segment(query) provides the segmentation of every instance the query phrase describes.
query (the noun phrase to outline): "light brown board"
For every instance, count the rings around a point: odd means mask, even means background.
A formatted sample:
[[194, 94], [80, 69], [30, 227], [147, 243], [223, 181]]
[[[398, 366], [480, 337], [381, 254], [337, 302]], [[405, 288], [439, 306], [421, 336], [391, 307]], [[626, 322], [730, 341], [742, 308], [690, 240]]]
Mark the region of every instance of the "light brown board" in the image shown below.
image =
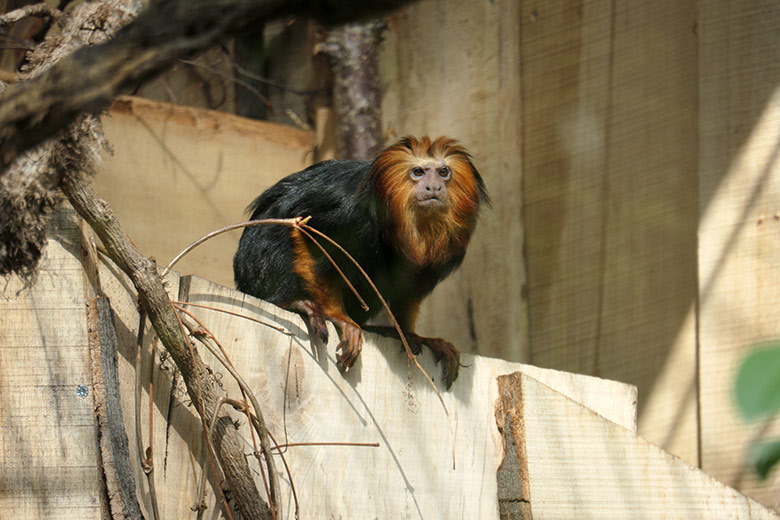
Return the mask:
[[[0, 518], [101, 519], [96, 422], [94, 417], [85, 302], [85, 280], [79, 258], [79, 234], [73, 211], [60, 209], [53, 215], [51, 227], [57, 228], [60, 239], [48, 242], [36, 284], [28, 288], [15, 276], [1, 282], [3, 289], [0, 293]], [[85, 385], [89, 394], [82, 398], [77, 394], [78, 385]]]
[[636, 435], [600, 417], [533, 378], [523, 375], [514, 387], [522, 396], [513, 416], [518, 419], [516, 442], [526, 457], [520, 461], [521, 472], [526, 480], [524, 485], [534, 520], [570, 518], [585, 519], [642, 519], [657, 518], [686, 520], [739, 519], [774, 519], [778, 516], [757, 503]]
[[639, 386], [639, 433], [695, 465], [697, 461], [695, 305], [696, 299], [697, 139], [697, 51], [695, 3], [670, 0], [653, 2], [559, 1], [522, 4], [522, 144], [531, 355], [534, 364], [625, 381]]
[[[295, 334], [291, 337], [258, 323], [204, 309], [192, 309], [219, 340], [260, 401], [266, 421], [278, 442], [377, 442], [380, 447], [317, 446], [291, 447], [286, 453], [301, 506], [301, 518], [327, 517], [360, 518], [498, 518], [496, 472], [504, 451], [496, 425], [494, 405], [498, 398], [496, 376], [517, 371], [531, 374], [629, 429], [635, 425], [635, 389], [624, 384], [480, 357], [464, 356], [460, 377], [449, 392], [441, 391], [451, 416], [449, 420], [437, 398], [415, 367], [409, 365], [397, 342], [369, 336], [356, 366], [344, 376], [334, 365], [335, 331], [332, 327], [329, 346], [313, 350], [300, 318], [279, 308], [195, 277], [190, 284], [190, 301], [239, 312], [283, 327]], [[165, 456], [165, 417], [169, 405], [166, 400], [170, 387], [155, 378], [155, 433], [156, 475], [161, 510], [175, 518], [194, 503], [196, 482], [204, 457], [198, 443], [199, 425], [192, 420], [192, 409], [178, 400], [174, 403], [168, 443], [167, 470], [161, 470]], [[238, 395], [229, 375], [200, 347], [200, 351], [223, 381], [225, 390], [233, 396]], [[427, 351], [420, 359], [423, 367], [437, 380], [440, 370]], [[284, 518], [293, 518], [292, 499], [283, 474]], [[123, 304], [119, 321], [133, 323], [132, 308]], [[244, 429], [247, 453], [252, 451], [250, 437]], [[210, 492], [208, 514], [214, 514], [215, 504]], [[186, 451], [185, 443], [195, 450], [192, 458]], [[171, 375], [157, 371], [160, 378]], [[113, 294], [112, 302], [123, 299]]]
[[388, 142], [405, 135], [445, 135], [458, 139], [474, 156], [475, 165], [482, 175], [493, 200], [493, 207], [484, 211], [462, 267], [436, 289], [422, 307], [418, 328], [421, 334], [448, 338], [462, 350], [517, 361], [528, 361], [528, 332], [523, 252], [524, 226], [522, 219], [520, 136], [520, 28], [519, 3], [514, 1], [476, 2], [465, 0], [454, 0], [449, 2], [425, 1], [413, 4], [390, 17], [380, 57], [383, 90], [382, 117]]
[[[110, 203], [125, 230], [144, 254], [155, 257], [163, 266], [191, 242], [217, 228], [249, 219], [244, 211], [252, 200], [282, 177], [307, 166], [311, 160], [312, 134], [293, 128], [243, 118], [223, 113], [127, 97], [117, 99], [102, 121], [107, 139], [114, 154], [104, 154], [104, 169], [95, 177], [94, 186], [98, 194]], [[177, 267], [180, 271], [196, 273], [227, 285], [233, 284], [232, 261], [241, 230], [216, 237], [183, 260]]]
[[[780, 477], [776, 471], [766, 483], [759, 483], [743, 466], [746, 449], [761, 429], [761, 425], [746, 426], [735, 411], [733, 389], [737, 369], [752, 342], [780, 338], [780, 247], [777, 240], [780, 229], [780, 73], [780, 4], [770, 0], [752, 0], [743, 2], [707, 1], [701, 4], [700, 132], [701, 152], [700, 184], [702, 201], [699, 254], [701, 318], [701, 441], [702, 467], [715, 476], [769, 505], [777, 508]], [[765, 434], [768, 439], [780, 438], [780, 426], [776, 422]]]

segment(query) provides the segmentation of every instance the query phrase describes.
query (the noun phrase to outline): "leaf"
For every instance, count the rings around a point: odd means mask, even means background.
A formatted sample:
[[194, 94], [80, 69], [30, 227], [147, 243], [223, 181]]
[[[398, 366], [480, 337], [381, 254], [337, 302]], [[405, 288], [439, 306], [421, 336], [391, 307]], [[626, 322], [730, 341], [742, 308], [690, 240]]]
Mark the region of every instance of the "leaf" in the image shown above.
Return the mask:
[[748, 458], [748, 462], [754, 469], [761, 479], [765, 479], [771, 470], [780, 460], [780, 439], [773, 441], [766, 441], [758, 442], [752, 445], [749, 451]]
[[743, 362], [738, 373], [736, 385], [736, 396], [738, 407], [746, 420], [753, 420], [775, 414], [780, 408], [780, 342], [776, 341], [757, 345], [758, 349], [750, 353]]

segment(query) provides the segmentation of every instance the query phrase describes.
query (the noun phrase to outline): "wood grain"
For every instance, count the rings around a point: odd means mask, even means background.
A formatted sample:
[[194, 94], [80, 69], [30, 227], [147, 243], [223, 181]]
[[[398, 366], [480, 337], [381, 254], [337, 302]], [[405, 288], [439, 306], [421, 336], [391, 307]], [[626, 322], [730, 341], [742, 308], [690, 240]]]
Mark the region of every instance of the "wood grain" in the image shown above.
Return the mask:
[[500, 378], [499, 386], [507, 393], [518, 392], [521, 396], [507, 412], [517, 423], [515, 440], [526, 456], [520, 463], [532, 516], [536, 520], [549, 518], [610, 519], [658, 518], [687, 520], [732, 519], [777, 519], [777, 515], [756, 502], [679, 459], [556, 392], [542, 382], [525, 375], [512, 378]]
[[[97, 430], [93, 407], [85, 300], [85, 281], [80, 260], [79, 233], [73, 210], [59, 210], [54, 214], [51, 227], [58, 230], [59, 241], [49, 241], [43, 257], [37, 282], [29, 288], [12, 276], [2, 283], [3, 289], [0, 293], [0, 434], [0, 514], [3, 518], [102, 519], [97, 461], [98, 457]], [[81, 384], [88, 393], [83, 398], [76, 392]]]
[[[278, 442], [378, 442], [380, 447], [320, 446], [290, 447], [285, 452], [301, 505], [301, 518], [340, 515], [346, 518], [446, 517], [498, 518], [496, 471], [504, 453], [496, 425], [493, 406], [498, 396], [497, 376], [518, 371], [534, 375], [577, 401], [596, 408], [598, 413], [628, 428], [635, 426], [635, 388], [619, 383], [481, 357], [464, 356], [464, 367], [451, 392], [442, 393], [450, 414], [449, 420], [438, 399], [414, 366], [408, 363], [398, 342], [366, 334], [364, 349], [355, 367], [344, 376], [335, 366], [336, 333], [331, 326], [331, 343], [323, 348], [311, 346], [300, 317], [256, 299], [199, 278], [189, 280], [190, 301], [240, 313], [283, 328], [293, 334], [282, 333], [260, 323], [206, 309], [190, 308], [219, 340], [260, 401], [265, 418]], [[154, 394], [156, 478], [162, 516], [179, 514], [194, 502], [196, 484], [204, 459], [192, 410], [181, 399], [181, 390], [170, 390], [170, 372], [156, 369]], [[134, 323], [132, 298], [111, 294], [118, 323]], [[222, 378], [225, 391], [234, 397], [239, 395], [228, 373], [201, 348], [201, 353]], [[282, 474], [285, 517], [294, 517], [287, 476]], [[440, 371], [428, 351], [421, 356], [422, 366], [437, 380]], [[244, 429], [247, 453], [252, 450], [250, 434]], [[170, 426], [165, 425], [168, 410], [172, 410]], [[209, 513], [214, 510], [214, 500], [209, 496]], [[123, 290], [120, 283], [111, 290]]]

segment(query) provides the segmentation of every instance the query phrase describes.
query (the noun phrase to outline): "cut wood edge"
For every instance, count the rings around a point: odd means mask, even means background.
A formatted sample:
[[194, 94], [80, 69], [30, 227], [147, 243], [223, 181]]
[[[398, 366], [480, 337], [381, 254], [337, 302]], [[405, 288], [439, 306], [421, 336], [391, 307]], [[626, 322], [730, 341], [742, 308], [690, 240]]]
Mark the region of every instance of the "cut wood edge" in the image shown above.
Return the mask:
[[[456, 397], [465, 398], [462, 392], [467, 390], [467, 382], [475, 377], [487, 377], [495, 381], [508, 374], [522, 373], [533, 377], [581, 405], [628, 430], [636, 431], [637, 417], [637, 390], [634, 385], [596, 377], [543, 368], [511, 361], [464, 353], [460, 356], [463, 367], [448, 393], [453, 393]], [[264, 316], [273, 315], [278, 322], [297, 324], [299, 330], [306, 331], [306, 326], [299, 315], [254, 297], [195, 275], [182, 275], [181, 284], [191, 288], [198, 298], [204, 298], [216, 303], [221, 300], [230, 306], [241, 301], [246, 308], [264, 309]], [[388, 342], [401, 342], [363, 331], [364, 343], [363, 350], [370, 349], [384, 350]], [[438, 380], [440, 366], [432, 360], [428, 350], [424, 349], [424, 355], [418, 356], [418, 360], [434, 381]], [[406, 373], [408, 361], [404, 355], [396, 358], [387, 358], [387, 362], [397, 366], [389, 366], [388, 370]], [[331, 328], [331, 337], [337, 336]], [[304, 333], [303, 340], [308, 341]], [[338, 371], [334, 364], [332, 369]]]
[[[521, 482], [519, 501], [527, 502], [531, 515], [536, 518], [675, 518], [683, 519], [742, 518], [778, 518], [777, 514], [684, 461], [557, 392], [545, 384], [525, 374], [513, 374], [500, 379], [501, 399], [497, 406], [497, 420], [503, 432], [512, 436], [516, 446]], [[507, 428], [504, 417], [510, 417], [511, 423]]]
[[215, 110], [179, 105], [132, 96], [123, 95], [118, 97], [113, 101], [108, 110], [108, 114], [134, 116], [149, 121], [163, 121], [200, 129], [225, 130], [252, 137], [280, 145], [306, 149], [314, 147], [314, 136], [311, 131], [244, 117]]

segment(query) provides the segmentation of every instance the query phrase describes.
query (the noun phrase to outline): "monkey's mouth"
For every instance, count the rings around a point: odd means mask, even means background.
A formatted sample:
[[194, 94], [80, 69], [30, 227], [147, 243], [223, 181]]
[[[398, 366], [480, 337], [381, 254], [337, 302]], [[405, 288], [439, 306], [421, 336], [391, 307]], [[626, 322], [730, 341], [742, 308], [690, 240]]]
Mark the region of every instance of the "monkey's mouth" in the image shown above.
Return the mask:
[[423, 208], [430, 209], [436, 209], [443, 208], [445, 204], [443, 200], [434, 195], [421, 198], [417, 198], [416, 202], [418, 206]]

